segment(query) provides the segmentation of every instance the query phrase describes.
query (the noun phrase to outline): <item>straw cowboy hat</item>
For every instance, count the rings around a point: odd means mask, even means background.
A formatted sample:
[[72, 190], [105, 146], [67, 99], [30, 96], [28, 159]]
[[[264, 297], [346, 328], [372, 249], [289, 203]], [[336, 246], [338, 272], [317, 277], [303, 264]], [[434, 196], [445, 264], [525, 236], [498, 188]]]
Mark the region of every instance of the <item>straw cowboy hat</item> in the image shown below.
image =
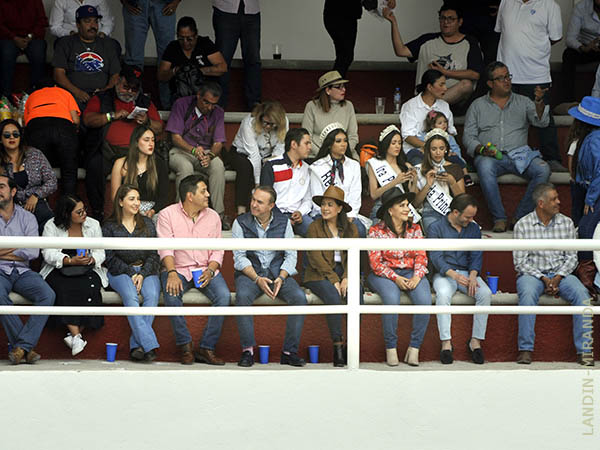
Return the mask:
[[317, 91], [320, 91], [325, 88], [329, 86], [334, 84], [347, 83], [350, 81], [349, 80], [343, 79], [340, 73], [334, 70], [335, 71], [330, 71], [326, 73], [319, 78], [318, 83], [319, 87], [318, 87]]
[[322, 195], [313, 196], [312, 201], [319, 206], [321, 206], [322, 200], [325, 198], [330, 198], [335, 200], [342, 205], [343, 211], [347, 213], [351, 211], [352, 207], [344, 201], [345, 196], [344, 191], [340, 188], [336, 186], [329, 186]]

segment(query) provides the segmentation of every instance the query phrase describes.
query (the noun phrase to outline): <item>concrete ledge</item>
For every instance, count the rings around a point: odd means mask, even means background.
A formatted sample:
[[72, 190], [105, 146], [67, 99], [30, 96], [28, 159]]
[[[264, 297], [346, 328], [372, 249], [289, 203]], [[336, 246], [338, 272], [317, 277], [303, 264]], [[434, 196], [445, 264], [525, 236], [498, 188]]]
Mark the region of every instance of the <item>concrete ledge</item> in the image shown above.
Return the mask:
[[[210, 300], [198, 290], [192, 287], [183, 297], [184, 305], [202, 306], [200, 305], [211, 306]], [[518, 305], [518, 295], [515, 293], [498, 293], [492, 296], [492, 305]], [[120, 297], [115, 291], [105, 291], [103, 288], [102, 293], [103, 304], [108, 305], [123, 305]], [[544, 306], [569, 305], [566, 301], [561, 298], [557, 299], [551, 296], [543, 295], [540, 298], [539, 305]], [[264, 294], [255, 300], [254, 305], [260, 306], [287, 305], [284, 301], [277, 298], [274, 302]], [[461, 293], [457, 293], [453, 296], [452, 305], [475, 305], [474, 299]], [[383, 304], [381, 298], [378, 294], [370, 292], [365, 292], [364, 297], [365, 304], [370, 305], [379, 305]], [[323, 301], [308, 289], [304, 289], [307, 299], [308, 305], [323, 305]], [[18, 294], [11, 292], [9, 296], [15, 305], [31, 305], [31, 302]], [[403, 293], [401, 299], [401, 305], [411, 305], [412, 303], [407, 295]], [[236, 294], [232, 293], [232, 305], [235, 305], [235, 298]], [[433, 303], [435, 303], [435, 294], [432, 293]], [[161, 298], [160, 305], [164, 304], [161, 294]]]

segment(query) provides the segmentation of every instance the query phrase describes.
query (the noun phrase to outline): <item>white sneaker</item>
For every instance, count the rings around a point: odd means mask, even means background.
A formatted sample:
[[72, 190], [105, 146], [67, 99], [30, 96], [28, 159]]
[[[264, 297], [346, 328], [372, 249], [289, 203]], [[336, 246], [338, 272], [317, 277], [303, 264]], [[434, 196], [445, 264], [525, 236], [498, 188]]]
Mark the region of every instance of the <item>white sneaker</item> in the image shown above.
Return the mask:
[[81, 334], [77, 334], [77, 335], [73, 337], [72, 346], [72, 355], [74, 356], [82, 352], [86, 345], [87, 345], [87, 341], [83, 340]]
[[66, 337], [63, 340], [66, 346], [72, 349], [73, 345], [73, 337], [69, 332]]

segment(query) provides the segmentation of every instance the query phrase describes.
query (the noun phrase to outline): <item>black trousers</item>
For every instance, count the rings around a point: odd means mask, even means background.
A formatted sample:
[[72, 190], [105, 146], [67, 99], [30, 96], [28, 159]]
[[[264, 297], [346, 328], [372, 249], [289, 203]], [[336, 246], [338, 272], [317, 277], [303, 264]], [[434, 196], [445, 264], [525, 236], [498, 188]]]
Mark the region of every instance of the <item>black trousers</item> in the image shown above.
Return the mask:
[[235, 191], [235, 206], [244, 206], [249, 207], [252, 191], [255, 187], [254, 170], [250, 161], [246, 155], [238, 153], [234, 147], [232, 147], [229, 152], [229, 162], [236, 172]]
[[76, 126], [71, 122], [63, 118], [49, 117], [32, 119], [28, 124], [25, 131], [26, 142], [31, 146], [36, 148], [42, 151], [53, 167], [60, 167], [61, 171], [60, 185], [63, 194], [76, 194], [78, 158], [78, 148], [79, 144]]
[[354, 51], [357, 35], [357, 26], [358, 20], [354, 18], [347, 18], [339, 16], [339, 14], [331, 14], [327, 13], [323, 16], [325, 28], [332, 39], [335, 47], [336, 58], [333, 69], [338, 71], [342, 77], [346, 77], [346, 73], [354, 59]]
[[[575, 83], [576, 69], [577, 65], [581, 65], [596, 62], [600, 62], [600, 52], [581, 53], [571, 48], [566, 48], [563, 53], [562, 58], [561, 83], [561, 101], [566, 102], [579, 101], [580, 99], [575, 97]], [[591, 91], [591, 87], [587, 87], [587, 92]]]

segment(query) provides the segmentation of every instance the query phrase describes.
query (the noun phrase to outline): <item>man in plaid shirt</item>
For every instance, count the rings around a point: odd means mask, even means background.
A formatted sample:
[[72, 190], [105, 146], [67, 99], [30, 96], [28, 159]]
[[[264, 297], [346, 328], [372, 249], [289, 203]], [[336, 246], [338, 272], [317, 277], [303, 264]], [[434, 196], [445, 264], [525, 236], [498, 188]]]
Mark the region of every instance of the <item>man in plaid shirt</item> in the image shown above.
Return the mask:
[[[543, 293], [557, 297], [561, 296], [572, 305], [581, 306], [590, 298], [589, 293], [577, 277], [572, 274], [577, 265], [577, 255], [575, 251], [564, 251], [554, 250], [530, 251], [513, 251], [513, 259], [515, 268], [518, 273], [517, 286], [519, 305], [529, 306], [538, 304], [539, 297]], [[560, 202], [556, 188], [551, 183], [541, 183], [533, 190], [532, 197], [536, 206], [534, 211], [523, 217], [515, 224], [514, 239], [577, 239], [576, 232], [572, 220], [559, 212]], [[535, 314], [519, 315], [518, 353], [517, 364], [531, 364], [535, 337]], [[591, 333], [584, 333], [582, 315], [573, 315], [573, 333], [578, 362], [583, 365], [591, 361], [582, 355], [591, 351]]]

